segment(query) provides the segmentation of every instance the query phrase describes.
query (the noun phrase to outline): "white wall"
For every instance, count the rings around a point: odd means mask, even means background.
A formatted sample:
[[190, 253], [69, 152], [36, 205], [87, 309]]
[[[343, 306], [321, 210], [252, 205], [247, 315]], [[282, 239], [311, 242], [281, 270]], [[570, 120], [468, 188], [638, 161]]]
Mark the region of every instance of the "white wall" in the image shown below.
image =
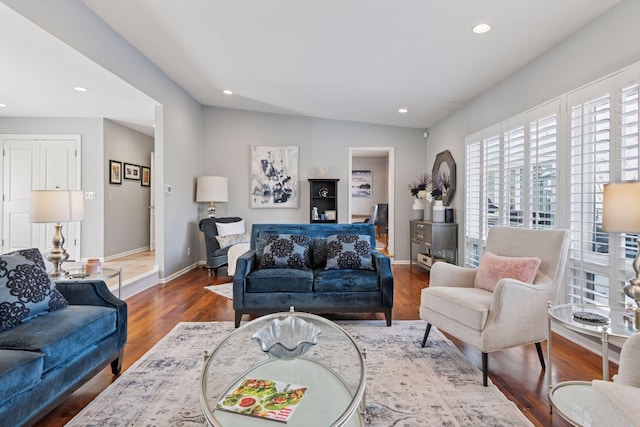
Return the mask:
[[[144, 248], [149, 246], [149, 223], [150, 187], [143, 187], [140, 180], [132, 180], [122, 179], [122, 184], [109, 184], [109, 177], [110, 172], [109, 165], [110, 160], [150, 167], [150, 157], [154, 147], [154, 142], [153, 138], [109, 120], [104, 120], [104, 159], [103, 164], [104, 190], [101, 194], [104, 199], [104, 256], [108, 257]], [[84, 167], [95, 173], [99, 171], [90, 167]]]
[[[457, 222], [463, 222], [464, 194], [465, 152], [464, 137], [516, 115], [640, 60], [640, 26], [637, 21], [640, 16], [640, 0], [625, 0], [554, 48], [530, 63], [430, 129], [430, 136], [427, 142], [427, 164], [432, 165], [438, 152], [449, 149], [457, 164], [457, 189], [452, 206], [456, 208]], [[459, 224], [459, 245], [461, 249], [464, 235], [463, 224]], [[464, 255], [460, 248], [459, 259]]]
[[357, 215], [368, 215], [372, 205], [382, 203], [388, 203], [388, 172], [387, 163], [388, 161], [386, 157], [353, 157], [352, 162], [352, 170], [370, 170], [372, 173], [372, 197], [351, 197], [352, 214]]
[[[167, 277], [190, 267], [195, 261], [194, 256], [187, 256], [187, 248], [197, 245], [197, 208], [193, 195], [193, 179], [200, 174], [202, 146], [202, 107], [173, 81], [108, 26], [79, 0], [60, 0], [53, 2], [37, 0], [2, 0], [9, 6], [50, 33], [157, 101], [161, 107], [156, 107], [155, 149], [157, 186], [155, 190], [157, 227], [156, 240], [161, 277]], [[173, 193], [165, 195], [162, 191], [165, 184], [171, 184]]]
[[10, 118], [2, 117], [0, 121], [0, 133], [13, 134], [79, 134], [81, 138], [82, 169], [81, 178], [81, 183], [83, 191], [92, 191], [96, 193], [96, 200], [85, 200], [85, 218], [82, 222], [81, 257], [94, 256], [99, 257], [103, 256], [104, 240], [103, 224], [104, 218], [103, 187], [104, 178], [102, 173], [95, 173], [95, 166], [103, 164], [103, 120], [99, 119], [73, 118], [66, 119], [48, 118]]
[[[395, 199], [388, 202], [395, 203], [396, 259], [407, 260], [409, 252], [408, 245], [410, 212], [412, 200], [407, 184], [415, 178], [417, 171], [431, 170], [424, 163], [426, 149], [422, 130], [360, 123], [245, 111], [213, 107], [205, 107], [204, 112], [204, 125], [202, 161], [204, 174], [225, 176], [229, 178], [229, 202], [218, 204], [217, 216], [237, 216], [245, 218], [247, 223], [306, 223], [309, 217], [309, 184], [307, 179], [316, 177], [318, 167], [327, 167], [327, 178], [338, 178], [339, 203], [338, 222], [348, 223], [347, 215], [349, 170], [349, 147], [395, 147], [396, 170], [395, 183]], [[249, 209], [249, 162], [251, 145], [300, 145], [300, 186], [301, 190], [300, 209]]]

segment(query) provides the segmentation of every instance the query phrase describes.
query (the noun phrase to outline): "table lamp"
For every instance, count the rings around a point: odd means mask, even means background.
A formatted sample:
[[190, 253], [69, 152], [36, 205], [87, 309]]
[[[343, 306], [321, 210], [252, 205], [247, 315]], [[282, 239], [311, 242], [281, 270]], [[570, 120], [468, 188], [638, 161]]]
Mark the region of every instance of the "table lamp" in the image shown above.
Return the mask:
[[209, 203], [207, 210], [208, 218], [214, 218], [216, 208], [213, 202], [228, 202], [228, 180], [226, 177], [212, 176], [202, 176], [197, 178], [196, 202], [204, 202]]
[[57, 190], [32, 190], [30, 196], [30, 209], [29, 214], [30, 222], [35, 223], [55, 223], [55, 234], [53, 238], [53, 248], [47, 256], [47, 259], [54, 265], [54, 269], [50, 274], [52, 278], [57, 279], [65, 277], [67, 273], [62, 268], [62, 263], [70, 257], [63, 246], [65, 241], [62, 231], [62, 222], [79, 221], [84, 219], [84, 204], [82, 191], [68, 191], [56, 189]]
[[[603, 230], [609, 232], [632, 233], [640, 233], [640, 182], [636, 181], [630, 182], [604, 184], [603, 211], [603, 217], [602, 226]], [[624, 287], [624, 293], [635, 300], [638, 305], [635, 314], [635, 326], [637, 330], [640, 326], [640, 251], [636, 256], [632, 264], [635, 273], [635, 277], [629, 280], [629, 284]], [[638, 243], [640, 248], [640, 237]]]

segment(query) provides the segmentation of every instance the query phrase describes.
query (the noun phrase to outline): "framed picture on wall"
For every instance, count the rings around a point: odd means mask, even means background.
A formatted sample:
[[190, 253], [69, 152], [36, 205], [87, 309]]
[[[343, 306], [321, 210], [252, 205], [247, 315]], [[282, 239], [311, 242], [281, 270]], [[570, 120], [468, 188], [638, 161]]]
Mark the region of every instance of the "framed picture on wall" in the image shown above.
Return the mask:
[[142, 166], [141, 169], [141, 186], [146, 187], [150, 187], [150, 168], [148, 167]]
[[300, 199], [299, 190], [299, 146], [263, 146], [251, 145], [250, 206], [252, 208], [298, 208]]
[[122, 184], [122, 162], [116, 161], [111, 159], [109, 162], [109, 184]]
[[351, 193], [352, 197], [372, 197], [372, 174], [371, 170], [352, 170], [352, 189]]
[[134, 164], [124, 163], [124, 177], [125, 179], [134, 180], [140, 180], [140, 166]]

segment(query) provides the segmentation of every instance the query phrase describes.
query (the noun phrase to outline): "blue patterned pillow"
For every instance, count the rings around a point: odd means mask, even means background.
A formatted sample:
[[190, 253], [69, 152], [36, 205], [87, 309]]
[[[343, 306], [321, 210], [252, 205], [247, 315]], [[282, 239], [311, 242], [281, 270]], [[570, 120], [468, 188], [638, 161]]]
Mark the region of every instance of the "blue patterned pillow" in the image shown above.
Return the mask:
[[314, 238], [312, 245], [312, 268], [318, 268], [325, 267], [327, 259], [327, 238]]
[[275, 234], [269, 235], [259, 264], [260, 268], [290, 268], [304, 270], [309, 270], [310, 263], [309, 260], [309, 254], [310, 240], [309, 236], [296, 234]]
[[[40, 252], [36, 249], [32, 250], [20, 251], [0, 256], [0, 331], [11, 329], [24, 321], [36, 316], [65, 307], [69, 304], [55, 288], [55, 284], [49, 277], [44, 268], [42, 257], [35, 257]], [[24, 256], [18, 253], [23, 252]]]
[[343, 234], [333, 235], [327, 237], [327, 261], [325, 270], [336, 269], [364, 269], [373, 270], [370, 242], [370, 236], [366, 235]]

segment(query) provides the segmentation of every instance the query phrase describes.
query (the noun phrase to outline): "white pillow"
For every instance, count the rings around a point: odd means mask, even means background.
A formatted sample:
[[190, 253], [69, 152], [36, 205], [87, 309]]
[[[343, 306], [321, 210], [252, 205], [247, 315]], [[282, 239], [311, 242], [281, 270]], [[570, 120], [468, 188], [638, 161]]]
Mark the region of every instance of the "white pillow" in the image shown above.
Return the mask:
[[243, 219], [239, 221], [230, 223], [224, 223], [216, 222], [217, 232], [219, 236], [224, 236], [236, 234], [241, 234], [245, 232], [245, 224]]
[[215, 236], [218, 242], [221, 249], [230, 246], [241, 243], [249, 243], [250, 234], [247, 230], [247, 232], [240, 234], [236, 234], [224, 236]]

